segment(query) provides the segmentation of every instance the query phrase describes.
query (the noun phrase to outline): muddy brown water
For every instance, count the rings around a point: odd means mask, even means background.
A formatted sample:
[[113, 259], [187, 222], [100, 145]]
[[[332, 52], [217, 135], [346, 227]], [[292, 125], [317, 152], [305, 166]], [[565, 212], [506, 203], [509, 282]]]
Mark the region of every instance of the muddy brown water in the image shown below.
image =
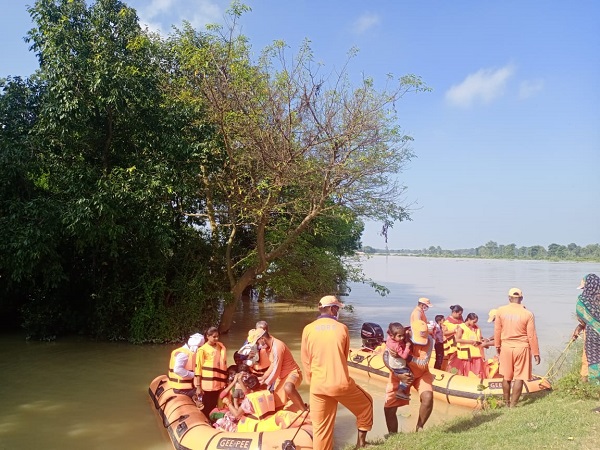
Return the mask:
[[[0, 334], [0, 449], [82, 449], [117, 450], [124, 449], [165, 450], [173, 448], [165, 431], [153, 412], [147, 392], [149, 381], [166, 370], [172, 346], [160, 345], [140, 346], [118, 343], [100, 343], [78, 338], [65, 338], [52, 343], [28, 342], [20, 334]], [[450, 305], [458, 303], [468, 312], [478, 313], [485, 336], [492, 335], [492, 327], [486, 322], [488, 309], [504, 304], [509, 287], [520, 287], [524, 293], [524, 304], [535, 313], [543, 363], [535, 368], [536, 373], [545, 374], [554, 357], [563, 349], [575, 325], [574, 308], [579, 280], [588, 272], [600, 273], [600, 264], [492, 260], [440, 259], [378, 256], [362, 262], [366, 274], [392, 291], [388, 297], [381, 297], [366, 286], [352, 284], [350, 294], [341, 300], [353, 306], [353, 312], [342, 311], [340, 320], [349, 326], [353, 346], [360, 346], [360, 327], [365, 321], [378, 323], [385, 329], [390, 321], [406, 321], [419, 296], [428, 296], [434, 306], [426, 313], [431, 320], [435, 314], [448, 314]], [[268, 320], [273, 335], [285, 341], [299, 361], [301, 331], [304, 326], [316, 317], [316, 309], [282, 304], [252, 304], [242, 304], [236, 315], [234, 327], [222, 340], [231, 352], [242, 344], [247, 331], [259, 319]], [[375, 423], [369, 439], [381, 438], [386, 432], [382, 409], [384, 389], [382, 382], [356, 377], [356, 381], [372, 393], [375, 403]], [[335, 431], [336, 449], [356, 440], [355, 418], [340, 406]], [[468, 409], [436, 402], [428, 426], [459, 415], [470, 414]], [[404, 431], [413, 431], [417, 416], [418, 400], [399, 410], [400, 427]], [[302, 385], [300, 392], [308, 401], [308, 386]]]

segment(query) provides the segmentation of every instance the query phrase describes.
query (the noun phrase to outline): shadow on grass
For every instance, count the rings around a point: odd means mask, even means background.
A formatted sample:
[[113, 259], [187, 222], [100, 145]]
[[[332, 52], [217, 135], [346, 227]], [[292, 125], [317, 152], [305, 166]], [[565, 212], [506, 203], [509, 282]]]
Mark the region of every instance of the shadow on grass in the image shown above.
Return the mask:
[[450, 433], [461, 433], [470, 429], [475, 428], [485, 423], [490, 422], [494, 420], [499, 417], [503, 413], [499, 412], [492, 412], [465, 417], [460, 419], [455, 423], [449, 426], [441, 428], [442, 430]]

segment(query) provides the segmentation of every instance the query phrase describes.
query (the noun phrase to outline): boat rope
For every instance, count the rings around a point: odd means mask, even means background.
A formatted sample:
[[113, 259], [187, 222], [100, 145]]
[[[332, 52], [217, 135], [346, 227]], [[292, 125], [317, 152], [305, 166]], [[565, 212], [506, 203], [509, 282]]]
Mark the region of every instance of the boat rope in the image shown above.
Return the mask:
[[562, 352], [557, 358], [550, 368], [549, 368], [545, 377], [551, 379], [557, 375], [561, 367], [566, 359], [567, 353], [575, 339], [571, 339], [564, 350]]
[[[307, 418], [310, 411], [310, 407], [308, 407], [304, 412], [306, 413], [302, 421], [298, 427], [296, 431], [291, 440], [285, 440], [282, 444], [282, 450], [296, 450], [296, 447], [294, 443], [294, 439], [298, 436], [297, 435], [301, 428], [304, 424]], [[291, 425], [301, 416], [298, 416], [290, 425], [291, 428]]]

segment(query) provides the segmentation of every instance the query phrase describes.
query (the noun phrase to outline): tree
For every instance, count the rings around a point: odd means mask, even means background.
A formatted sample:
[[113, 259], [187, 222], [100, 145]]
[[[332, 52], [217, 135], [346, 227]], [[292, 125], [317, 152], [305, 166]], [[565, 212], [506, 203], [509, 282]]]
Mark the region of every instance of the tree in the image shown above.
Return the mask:
[[[187, 215], [206, 218], [213, 248], [212, 259], [219, 262], [227, 276], [230, 294], [221, 319], [220, 330], [225, 333], [230, 327], [237, 302], [245, 288], [274, 267], [307, 232], [318, 233], [318, 229], [311, 228], [319, 217], [345, 217], [347, 210], [356, 218], [370, 218], [390, 224], [410, 218], [402, 196], [404, 188], [395, 177], [413, 155], [409, 145], [411, 138], [401, 132], [392, 106], [406, 93], [428, 90], [418, 76], [406, 76], [379, 92], [371, 79], [365, 78], [356, 89], [350, 85], [345, 67], [338, 76], [323, 76], [314, 62], [310, 47], [306, 43], [291, 62], [287, 59], [285, 43], [277, 42], [266, 49], [257, 63], [253, 65], [245, 38], [236, 34], [235, 21], [246, 9], [235, 3], [232, 9], [232, 26], [226, 30], [216, 27], [206, 35], [200, 36], [188, 26], [174, 35], [174, 46], [189, 80], [189, 96], [203, 98], [210, 122], [214, 124], [220, 138], [220, 145], [214, 149], [213, 159], [201, 165], [201, 195], [208, 200], [197, 209], [189, 208]], [[241, 246], [238, 241], [241, 232], [252, 238]]]
[[[25, 326], [33, 336], [77, 331], [114, 339], [128, 338], [135, 341], [173, 339], [211, 320], [216, 308], [204, 301], [209, 270], [204, 267], [204, 242], [197, 228], [202, 222], [178, 213], [181, 199], [191, 197], [189, 187], [197, 175], [197, 167], [193, 162], [211, 132], [197, 123], [189, 124], [188, 110], [169, 95], [171, 60], [160, 42], [140, 29], [135, 11], [116, 0], [98, 0], [89, 8], [83, 0], [38, 0], [29, 11], [36, 24], [28, 38], [39, 59], [39, 93], [31, 110], [26, 132], [13, 133], [22, 122], [10, 119], [2, 130], [2, 157], [18, 152], [22, 160], [31, 160], [30, 166], [11, 179], [12, 192], [17, 192], [18, 183], [28, 182], [29, 196], [4, 196], [6, 209], [14, 212], [2, 224], [2, 236], [11, 236], [6, 245], [12, 250], [2, 270], [19, 285], [18, 290], [22, 295]], [[12, 94], [3, 102], [18, 112], [18, 104]], [[24, 213], [18, 214], [18, 206], [26, 206]], [[193, 109], [194, 120], [201, 116]]]

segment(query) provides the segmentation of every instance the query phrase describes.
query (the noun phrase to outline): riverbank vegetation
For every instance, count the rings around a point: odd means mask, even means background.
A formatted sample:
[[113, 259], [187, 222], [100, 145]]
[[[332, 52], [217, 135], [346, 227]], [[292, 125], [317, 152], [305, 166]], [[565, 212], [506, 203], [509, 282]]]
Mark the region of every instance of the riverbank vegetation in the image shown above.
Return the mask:
[[367, 246], [362, 247], [361, 251], [367, 254], [387, 254], [434, 257], [459, 257], [505, 259], [568, 261], [587, 261], [600, 262], [600, 244], [591, 244], [580, 246], [574, 243], [563, 245], [552, 243], [547, 248], [540, 245], [518, 247], [514, 244], [502, 245], [490, 240], [484, 245], [474, 248], [450, 250], [443, 249], [439, 246], [432, 246], [422, 249], [377, 249]]
[[225, 27], [213, 26], [198, 32], [188, 24], [164, 37], [141, 28], [135, 11], [119, 0], [38, 0], [28, 9], [35, 24], [26, 38], [39, 59], [39, 69], [28, 78], [10, 77], [0, 80], [0, 315], [1, 326], [23, 326], [31, 338], [51, 339], [60, 334], [77, 333], [130, 342], [166, 342], [218, 322], [222, 333], [229, 329], [237, 302], [245, 295], [303, 301], [323, 292], [334, 292], [347, 281], [365, 281], [351, 259], [360, 245], [364, 218], [390, 225], [410, 217], [397, 176], [413, 156], [410, 137], [399, 128], [395, 107], [405, 94], [429, 90], [417, 75], [390, 78], [378, 89], [373, 79], [364, 77], [354, 84], [347, 68], [325, 74], [306, 42], [293, 57], [279, 40], [254, 59], [248, 39], [239, 33], [238, 20], [249, 8], [234, 1]]

